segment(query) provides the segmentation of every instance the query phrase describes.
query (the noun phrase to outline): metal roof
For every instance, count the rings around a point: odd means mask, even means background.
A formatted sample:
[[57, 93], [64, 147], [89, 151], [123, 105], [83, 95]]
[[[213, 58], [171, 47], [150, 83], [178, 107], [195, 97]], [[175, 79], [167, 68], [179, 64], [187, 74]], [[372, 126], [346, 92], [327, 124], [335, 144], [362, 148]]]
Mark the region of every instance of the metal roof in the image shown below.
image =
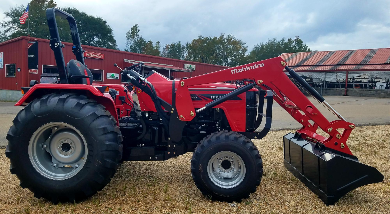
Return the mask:
[[132, 60], [124, 59], [124, 62], [130, 63], [132, 64], [143, 63], [145, 67], [158, 69], [162, 69], [167, 70], [179, 72], [189, 72], [191, 71], [180, 67], [176, 67], [173, 65], [164, 64], [160, 63], [148, 62]]
[[292, 68], [296, 71], [305, 71], [309, 72], [322, 71], [390, 71], [390, 48], [381, 48], [377, 49], [370, 49], [350, 50], [328, 51], [299, 52], [297, 53], [285, 53], [280, 56], [286, 61], [288, 66]]

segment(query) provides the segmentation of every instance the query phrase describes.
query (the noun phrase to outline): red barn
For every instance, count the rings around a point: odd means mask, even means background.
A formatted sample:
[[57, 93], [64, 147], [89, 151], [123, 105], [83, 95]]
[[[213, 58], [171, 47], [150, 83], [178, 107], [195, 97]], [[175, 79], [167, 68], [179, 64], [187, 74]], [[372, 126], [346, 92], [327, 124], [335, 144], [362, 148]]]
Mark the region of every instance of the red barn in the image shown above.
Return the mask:
[[[82, 47], [85, 51], [85, 63], [93, 74], [94, 82], [112, 84], [121, 83], [120, 70], [114, 67], [114, 63], [123, 68], [133, 65], [133, 63], [144, 62], [144, 73], [154, 70], [168, 77], [174, 78], [189, 77], [224, 69], [227, 67], [200, 63], [160, 57], [95, 47], [82, 45]], [[47, 73], [56, 73], [57, 71], [54, 55], [49, 45], [49, 40], [23, 36], [0, 43], [0, 99], [4, 99], [4, 92], [11, 93], [7, 90], [15, 90], [19, 91], [22, 87], [28, 87], [31, 80], [39, 80], [41, 75]], [[71, 49], [73, 44], [64, 42], [63, 52], [66, 64], [71, 59], [75, 59]]]

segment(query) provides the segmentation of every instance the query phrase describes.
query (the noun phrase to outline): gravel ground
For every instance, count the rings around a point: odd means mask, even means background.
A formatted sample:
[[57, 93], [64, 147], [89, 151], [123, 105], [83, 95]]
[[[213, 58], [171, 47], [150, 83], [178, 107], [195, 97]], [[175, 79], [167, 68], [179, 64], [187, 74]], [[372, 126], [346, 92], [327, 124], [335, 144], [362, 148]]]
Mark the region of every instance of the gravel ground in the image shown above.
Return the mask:
[[85, 201], [77, 204], [70, 203], [54, 205], [43, 199], [36, 199], [30, 191], [19, 187], [19, 182], [16, 176], [9, 174], [9, 161], [4, 154], [4, 149], [0, 149], [0, 213], [7, 213], [327, 213], [389, 213], [390, 207], [390, 125], [381, 125], [379, 126], [371, 126], [357, 127], [352, 133], [348, 145], [361, 162], [376, 167], [385, 177], [384, 182], [365, 186], [352, 191], [345, 196], [334, 206], [325, 206], [320, 199], [283, 167], [282, 137], [288, 130], [270, 132], [264, 139], [254, 141], [264, 159], [264, 175], [261, 183], [256, 192], [240, 203], [213, 202], [202, 196], [192, 180], [190, 169], [191, 153], [163, 162], [125, 162], [121, 166], [109, 185], [97, 194]]

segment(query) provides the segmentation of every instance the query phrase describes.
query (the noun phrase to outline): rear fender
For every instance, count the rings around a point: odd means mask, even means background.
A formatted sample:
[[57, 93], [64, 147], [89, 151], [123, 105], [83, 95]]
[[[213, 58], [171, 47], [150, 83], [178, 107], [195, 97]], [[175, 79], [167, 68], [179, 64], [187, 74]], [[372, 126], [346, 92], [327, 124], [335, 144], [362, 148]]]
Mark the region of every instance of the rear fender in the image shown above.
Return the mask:
[[37, 84], [27, 90], [29, 91], [24, 90], [25, 92], [24, 96], [14, 105], [17, 106], [24, 106], [36, 99], [50, 93], [60, 93], [58, 92], [67, 93], [72, 93], [81, 94], [87, 96], [87, 97], [96, 101], [100, 104], [104, 106], [111, 114], [116, 120], [118, 124], [118, 117], [116, 111], [114, 102], [109, 94], [101, 92], [97, 87], [91, 85], [75, 84]]

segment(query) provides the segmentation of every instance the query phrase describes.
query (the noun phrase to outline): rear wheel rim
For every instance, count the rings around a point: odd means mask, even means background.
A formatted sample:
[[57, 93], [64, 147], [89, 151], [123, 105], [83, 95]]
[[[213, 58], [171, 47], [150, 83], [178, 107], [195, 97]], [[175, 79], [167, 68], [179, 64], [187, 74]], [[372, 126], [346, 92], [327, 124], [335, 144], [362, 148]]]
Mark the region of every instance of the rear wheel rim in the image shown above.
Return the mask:
[[62, 122], [50, 122], [38, 128], [33, 134], [29, 142], [28, 152], [30, 161], [36, 171], [45, 177], [54, 180], [64, 180], [72, 177], [79, 173], [86, 163], [88, 152], [86, 141], [80, 131], [73, 126]]
[[219, 187], [226, 189], [234, 188], [243, 182], [246, 173], [246, 169], [245, 164], [241, 157], [235, 153], [230, 151], [222, 151], [213, 155], [210, 159], [208, 163], [207, 169], [208, 175], [213, 184], [217, 185]]

